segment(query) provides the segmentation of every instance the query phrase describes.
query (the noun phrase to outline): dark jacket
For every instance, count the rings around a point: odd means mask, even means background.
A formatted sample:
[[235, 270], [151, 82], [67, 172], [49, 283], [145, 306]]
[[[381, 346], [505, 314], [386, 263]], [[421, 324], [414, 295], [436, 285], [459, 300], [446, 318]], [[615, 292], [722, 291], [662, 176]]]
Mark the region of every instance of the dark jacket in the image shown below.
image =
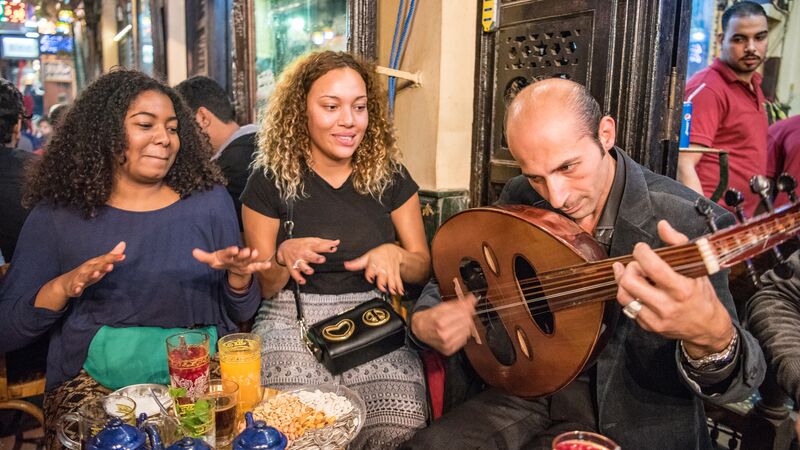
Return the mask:
[[778, 384], [794, 401], [800, 404], [800, 335], [800, 252], [794, 252], [787, 261], [787, 265], [793, 271], [793, 276], [787, 279], [782, 278], [771, 270], [761, 277], [763, 286], [747, 303], [747, 321], [753, 334], [761, 342], [767, 360], [774, 370]]
[[250, 171], [249, 166], [252, 161], [256, 147], [256, 133], [250, 133], [239, 137], [230, 143], [222, 152], [216, 161], [227, 180], [227, 189], [233, 199], [239, 223], [240, 231], [242, 231], [241, 206], [242, 205], [240, 197], [245, 187]]
[[[692, 386], [680, 368], [678, 342], [646, 331], [623, 315], [617, 304], [618, 323], [614, 333], [598, 359], [596, 391], [599, 432], [612, 438], [624, 449], [711, 449], [702, 399], [718, 404], [740, 401], [748, 397], [763, 379], [765, 371], [763, 356], [756, 339], [739, 326], [727, 279], [728, 271], [722, 271], [710, 277], [717, 294], [728, 311], [741, 336], [740, 359], [726, 391], [710, 398]], [[617, 154], [624, 158], [626, 170], [625, 186], [616, 221], [609, 257], [631, 254], [635, 243], [644, 242], [654, 248], [663, 246], [657, 232], [657, 222], [662, 219], [668, 220], [674, 228], [692, 238], [708, 233], [705, 222], [695, 211], [694, 202], [699, 195], [672, 179], [650, 172], [617, 148]], [[519, 175], [506, 183], [498, 204], [525, 204], [552, 210], [548, 203], [534, 191], [525, 177]], [[731, 214], [714, 205], [720, 228], [734, 224]], [[421, 298], [419, 307], [430, 306], [439, 299]]]
[[37, 157], [33, 154], [22, 150], [1, 147], [0, 152], [0, 249], [6, 262], [10, 262], [14, 252], [19, 234], [29, 211], [21, 206], [21, 202], [25, 168]]

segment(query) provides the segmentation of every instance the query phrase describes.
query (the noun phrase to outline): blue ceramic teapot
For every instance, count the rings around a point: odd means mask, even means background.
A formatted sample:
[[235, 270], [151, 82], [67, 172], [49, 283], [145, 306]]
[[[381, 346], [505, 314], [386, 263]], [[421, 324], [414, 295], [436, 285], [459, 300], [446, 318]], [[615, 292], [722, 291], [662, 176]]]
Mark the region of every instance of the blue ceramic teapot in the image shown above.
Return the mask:
[[[123, 422], [118, 418], [112, 418], [100, 432], [90, 440], [87, 446], [87, 450], [147, 450], [145, 445], [149, 438], [149, 449], [154, 450], [165, 450], [158, 431], [153, 424], [146, 424], [137, 428]], [[189, 437], [184, 437], [165, 449], [168, 450], [213, 450], [210, 446], [200, 439], [196, 439]], [[141, 424], [147, 417], [143, 414], [136, 423]]]
[[138, 428], [123, 422], [118, 418], [112, 418], [107, 423], [103, 429], [90, 439], [87, 445], [87, 450], [146, 450], [145, 444], [148, 436]]
[[[188, 437], [184, 437], [165, 449], [168, 450], [211, 450], [212, 448], [201, 439]], [[155, 433], [153, 441], [152, 450], [164, 450], [157, 433]]]
[[285, 435], [273, 427], [267, 426], [264, 421], [254, 421], [251, 412], [245, 413], [246, 427], [232, 442], [232, 450], [284, 450], [287, 444], [287, 439]]

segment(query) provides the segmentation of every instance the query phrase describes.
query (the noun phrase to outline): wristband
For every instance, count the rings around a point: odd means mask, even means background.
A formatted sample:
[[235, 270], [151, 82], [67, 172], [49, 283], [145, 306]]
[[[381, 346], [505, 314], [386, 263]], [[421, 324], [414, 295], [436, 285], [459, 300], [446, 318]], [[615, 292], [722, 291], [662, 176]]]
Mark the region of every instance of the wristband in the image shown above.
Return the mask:
[[736, 346], [738, 342], [738, 331], [735, 331], [734, 335], [726, 348], [719, 352], [704, 356], [698, 359], [694, 359], [689, 356], [684, 347], [682, 340], [680, 344], [683, 356], [686, 362], [694, 369], [699, 370], [722, 367], [730, 363], [733, 359], [736, 353]]

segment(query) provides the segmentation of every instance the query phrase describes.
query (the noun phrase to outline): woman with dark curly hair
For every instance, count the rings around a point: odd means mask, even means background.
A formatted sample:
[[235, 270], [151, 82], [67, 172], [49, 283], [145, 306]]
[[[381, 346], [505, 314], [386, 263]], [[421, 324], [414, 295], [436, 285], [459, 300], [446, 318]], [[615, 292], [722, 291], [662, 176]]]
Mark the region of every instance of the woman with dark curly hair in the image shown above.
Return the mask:
[[202, 137], [188, 108], [173, 89], [137, 71], [120, 70], [104, 75], [86, 88], [65, 116], [42, 159], [29, 178], [25, 201], [34, 207], [23, 228], [10, 269], [0, 291], [0, 314], [7, 321], [0, 329], [0, 353], [17, 348], [50, 331], [45, 406], [48, 448], [54, 448], [54, 421], [65, 412], [123, 385], [148, 382], [168, 383], [164, 334], [202, 326], [216, 343], [215, 336], [237, 331], [236, 323], [253, 317], [261, 295], [252, 273], [270, 266], [258, 260], [258, 251], [241, 247], [234, 205], [221, 183], [222, 177], [209, 160], [210, 146]]
[[[264, 297], [257, 319], [253, 330], [264, 338], [262, 377], [264, 384], [281, 389], [334, 381], [351, 387], [360, 393], [368, 407], [364, 428], [350, 448], [393, 448], [403, 442], [426, 421], [426, 394], [421, 364], [416, 353], [404, 347], [334, 377], [303, 348], [294, 319], [295, 305], [292, 293], [285, 288], [291, 276], [299, 284], [306, 321], [311, 324], [359, 304], [382, 293], [403, 294], [405, 283], [423, 283], [429, 277], [430, 257], [425, 238], [416, 184], [401, 163], [393, 131], [387, 117], [386, 98], [373, 67], [346, 53], [324, 52], [304, 56], [283, 74], [264, 117], [254, 169], [242, 196], [244, 229], [247, 242], [263, 254], [275, 254], [273, 267], [259, 273]], [[280, 223], [287, 220], [288, 201], [293, 204], [294, 239], [288, 239]]]

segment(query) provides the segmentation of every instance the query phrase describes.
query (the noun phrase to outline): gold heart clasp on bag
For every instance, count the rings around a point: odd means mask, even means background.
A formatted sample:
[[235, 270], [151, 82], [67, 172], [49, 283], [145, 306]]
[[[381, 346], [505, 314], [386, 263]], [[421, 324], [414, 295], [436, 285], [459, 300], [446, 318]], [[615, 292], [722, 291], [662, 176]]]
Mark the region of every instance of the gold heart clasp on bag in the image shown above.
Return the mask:
[[322, 335], [326, 340], [335, 342], [347, 340], [355, 332], [355, 325], [351, 319], [343, 319], [336, 324], [327, 326], [322, 329]]
[[362, 321], [367, 325], [372, 327], [376, 327], [382, 325], [386, 323], [390, 320], [390, 314], [386, 309], [382, 308], [370, 308], [362, 314]]

